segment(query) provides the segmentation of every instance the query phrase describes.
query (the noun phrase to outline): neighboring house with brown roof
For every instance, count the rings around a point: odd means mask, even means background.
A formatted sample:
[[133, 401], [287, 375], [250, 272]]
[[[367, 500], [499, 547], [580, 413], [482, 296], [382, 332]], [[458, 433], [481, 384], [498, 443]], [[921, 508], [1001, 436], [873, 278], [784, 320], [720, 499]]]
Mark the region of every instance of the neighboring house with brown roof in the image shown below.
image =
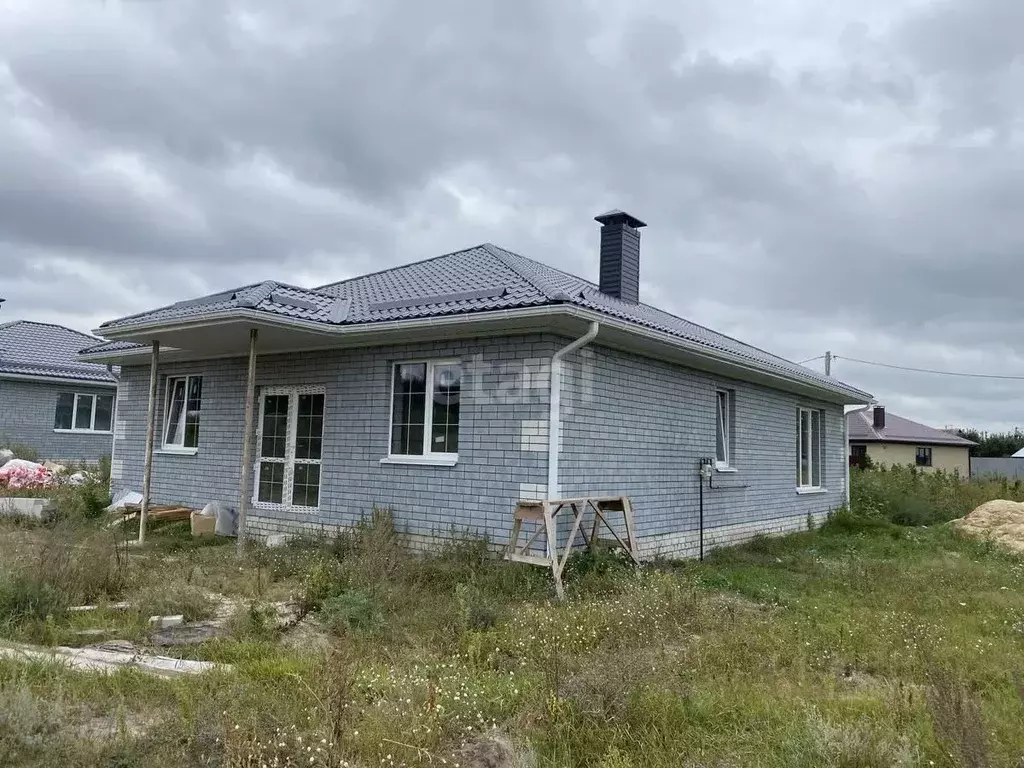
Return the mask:
[[113, 425], [118, 378], [108, 365], [79, 361], [79, 351], [98, 342], [95, 337], [55, 324], [19, 320], [0, 324], [0, 445], [27, 446], [37, 451], [41, 458], [62, 462], [94, 463], [111, 453], [113, 442]]
[[975, 443], [950, 432], [933, 428], [887, 412], [883, 406], [874, 406], [847, 413], [850, 456], [853, 463], [861, 462], [866, 457], [877, 466], [909, 465], [928, 470], [940, 470], [959, 473], [963, 477], [970, 477], [970, 449]]
[[[644, 555], [697, 553], [702, 521], [708, 542], [724, 544], [767, 533], [801, 529], [847, 502], [844, 405], [866, 404], [871, 395], [821, 374], [640, 302], [640, 221], [618, 210], [601, 216], [600, 250], [593, 254], [597, 284], [489, 244], [311, 289], [267, 280], [104, 323], [96, 332], [109, 340], [82, 353], [82, 360], [122, 365], [112, 471], [114, 488], [143, 489], [151, 382], [155, 388], [151, 501], [201, 507], [214, 499], [242, 507], [242, 488], [252, 487], [248, 525], [251, 532], [329, 531], [350, 526], [376, 507], [391, 509], [396, 523], [420, 545], [473, 532], [503, 543], [518, 499], [624, 495], [630, 496]], [[258, 356], [253, 360], [254, 420], [245, 430], [250, 343]]]

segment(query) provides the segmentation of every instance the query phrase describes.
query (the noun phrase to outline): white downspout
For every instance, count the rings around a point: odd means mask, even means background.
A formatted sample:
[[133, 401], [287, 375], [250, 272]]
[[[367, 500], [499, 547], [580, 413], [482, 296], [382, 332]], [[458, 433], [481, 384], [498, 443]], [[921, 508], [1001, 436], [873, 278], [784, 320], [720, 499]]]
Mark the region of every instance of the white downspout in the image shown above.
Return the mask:
[[558, 471], [560, 448], [560, 410], [561, 364], [564, 357], [591, 342], [598, 334], [600, 325], [597, 321], [592, 321], [587, 333], [554, 353], [551, 360], [549, 405], [548, 448], [547, 499], [559, 498]]
[[850, 481], [851, 477], [850, 468], [850, 452], [848, 428], [848, 419], [844, 406], [843, 413], [843, 425], [844, 447], [845, 469], [845, 499], [847, 510], [850, 510], [851, 500], [851, 496]]

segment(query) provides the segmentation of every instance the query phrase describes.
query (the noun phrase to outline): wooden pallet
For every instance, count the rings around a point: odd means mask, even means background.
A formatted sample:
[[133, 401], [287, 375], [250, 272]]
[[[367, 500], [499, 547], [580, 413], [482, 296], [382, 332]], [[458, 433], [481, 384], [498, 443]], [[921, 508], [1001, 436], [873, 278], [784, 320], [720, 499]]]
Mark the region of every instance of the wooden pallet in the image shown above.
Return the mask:
[[[577, 534], [582, 534], [589, 550], [603, 544], [600, 535], [602, 525], [612, 535], [614, 542], [626, 552], [636, 564], [640, 562], [636, 543], [634, 516], [629, 498], [624, 496], [606, 496], [520, 501], [513, 512], [513, 526], [505, 556], [507, 560], [552, 568], [556, 593], [560, 599], [564, 597], [562, 574], [572, 550]], [[573, 524], [563, 547], [559, 547], [557, 529], [559, 514], [569, 511], [573, 516]], [[612, 514], [622, 514], [625, 537], [621, 537], [607, 519]], [[535, 554], [534, 545], [544, 542], [545, 555]], [[584, 523], [586, 518], [591, 518], [589, 533]], [[524, 525], [534, 528], [532, 533], [523, 530]], [[519, 541], [526, 534], [525, 542]]]

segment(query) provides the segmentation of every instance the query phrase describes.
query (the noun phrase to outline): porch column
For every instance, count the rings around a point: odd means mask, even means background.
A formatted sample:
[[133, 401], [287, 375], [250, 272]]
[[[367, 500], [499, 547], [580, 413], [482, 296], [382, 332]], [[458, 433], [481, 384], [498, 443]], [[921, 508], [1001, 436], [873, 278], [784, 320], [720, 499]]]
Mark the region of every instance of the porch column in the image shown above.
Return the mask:
[[250, 332], [249, 345], [248, 370], [246, 389], [243, 441], [243, 446], [237, 528], [237, 553], [240, 558], [244, 552], [247, 513], [250, 505], [252, 469], [252, 447], [254, 436], [256, 360], [257, 329], [253, 328]]
[[158, 367], [160, 344], [156, 339], [152, 344], [150, 381], [147, 420], [147, 436], [145, 448], [144, 473], [143, 481], [142, 500], [139, 519], [139, 526], [138, 545], [145, 544], [146, 532], [150, 502], [151, 483], [153, 459], [153, 446], [155, 437], [156, 408], [158, 373]]

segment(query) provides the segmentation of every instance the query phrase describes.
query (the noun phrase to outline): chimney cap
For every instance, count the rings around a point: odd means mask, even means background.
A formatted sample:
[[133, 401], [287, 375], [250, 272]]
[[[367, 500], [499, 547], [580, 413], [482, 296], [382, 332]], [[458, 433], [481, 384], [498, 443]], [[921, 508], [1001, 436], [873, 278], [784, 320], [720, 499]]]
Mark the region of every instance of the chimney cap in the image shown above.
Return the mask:
[[618, 223], [625, 223], [635, 229], [647, 226], [646, 223], [627, 213], [618, 209], [613, 209], [605, 213], [595, 217], [595, 220], [603, 225]]

